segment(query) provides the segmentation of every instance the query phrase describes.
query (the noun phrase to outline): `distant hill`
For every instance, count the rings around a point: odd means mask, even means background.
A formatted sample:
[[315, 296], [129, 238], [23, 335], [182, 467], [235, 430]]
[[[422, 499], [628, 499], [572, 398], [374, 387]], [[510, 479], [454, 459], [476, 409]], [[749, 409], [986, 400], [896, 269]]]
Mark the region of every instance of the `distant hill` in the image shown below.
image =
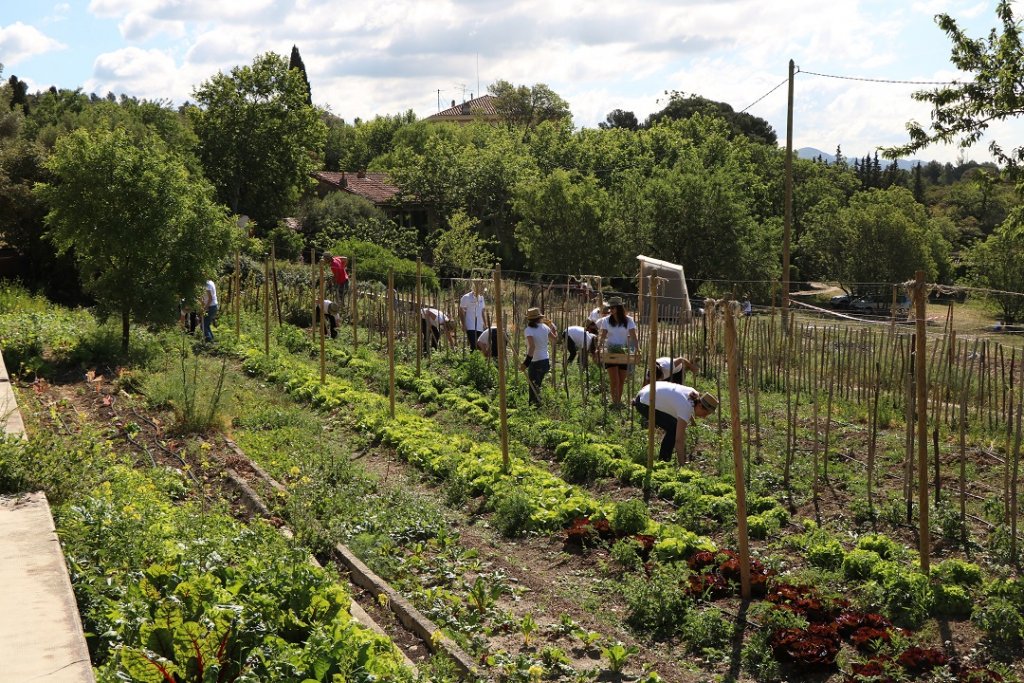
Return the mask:
[[[810, 147], [804, 147], [797, 150], [797, 157], [804, 159], [815, 159], [820, 156], [825, 161], [831, 164], [835, 161], [835, 155]], [[898, 168], [905, 170], [911, 170], [920, 162], [922, 166], [928, 163], [916, 159], [910, 160], [899, 159], [897, 162]], [[848, 162], [852, 164], [852, 159], [861, 159], [865, 155], [854, 155], [852, 156], [844, 154]], [[883, 159], [880, 154], [879, 160], [883, 167], [887, 166], [890, 163], [888, 159]], [[870, 156], [874, 156], [873, 150]]]

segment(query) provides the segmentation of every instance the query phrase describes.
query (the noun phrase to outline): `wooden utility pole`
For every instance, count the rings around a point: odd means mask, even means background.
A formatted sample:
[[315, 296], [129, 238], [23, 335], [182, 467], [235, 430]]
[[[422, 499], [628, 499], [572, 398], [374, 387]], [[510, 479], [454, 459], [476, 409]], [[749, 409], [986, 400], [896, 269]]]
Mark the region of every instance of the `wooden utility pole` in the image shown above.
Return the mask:
[[505, 328], [503, 319], [501, 279], [501, 269], [500, 264], [496, 264], [494, 269], [495, 313], [496, 332], [494, 341], [497, 345], [498, 352], [499, 404], [500, 438], [504, 473], [508, 472], [510, 468], [508, 442], [507, 415], [506, 379], [506, 355]]
[[926, 303], [925, 274], [920, 270], [915, 273], [916, 335], [916, 386], [918, 454], [918, 490], [920, 553], [920, 567], [925, 574], [929, 573], [930, 563], [929, 511], [927, 467], [928, 444], [927, 435], [927, 366], [925, 362], [926, 348], [926, 331], [925, 327]]
[[783, 254], [783, 276], [781, 317], [783, 330], [788, 332], [790, 277], [790, 245], [793, 217], [793, 172], [792, 167], [793, 145], [793, 113], [795, 64], [791, 58], [789, 65], [787, 123], [787, 137], [785, 163], [784, 233]]
[[[649, 370], [650, 384], [648, 418], [647, 469], [644, 486], [645, 498], [649, 500], [651, 487], [651, 477], [653, 472], [654, 458], [656, 399], [656, 388], [658, 372], [657, 361], [657, 325], [658, 317], [655, 313], [650, 320], [649, 353]], [[649, 288], [650, 306], [650, 311], [657, 311], [657, 283], [654, 276], [650, 276]], [[672, 369], [670, 359], [670, 375]], [[582, 352], [587, 352], [585, 347]]]
[[736, 330], [731, 301], [725, 305], [726, 349], [728, 364], [728, 385], [730, 404], [731, 427], [738, 528], [737, 530], [741, 585], [741, 597], [745, 600], [751, 599], [751, 585], [749, 552], [745, 497], [745, 483], [740, 422], [739, 390], [738, 385], [739, 360], [736, 347]]
[[388, 333], [389, 381], [389, 414], [392, 419], [395, 415], [395, 346], [394, 323], [394, 301], [395, 295], [393, 269], [389, 268], [388, 277], [387, 303]]

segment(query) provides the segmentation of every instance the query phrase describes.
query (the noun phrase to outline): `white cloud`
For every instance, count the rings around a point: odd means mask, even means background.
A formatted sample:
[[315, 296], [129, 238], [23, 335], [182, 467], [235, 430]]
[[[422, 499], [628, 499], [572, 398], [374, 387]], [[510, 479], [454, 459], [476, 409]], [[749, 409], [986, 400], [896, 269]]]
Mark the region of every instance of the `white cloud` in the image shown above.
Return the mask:
[[5, 26], [0, 26], [0, 63], [10, 66], [30, 57], [66, 48], [66, 46], [58, 41], [45, 35], [36, 28], [19, 21]]
[[107, 92], [122, 93], [148, 99], [171, 99], [180, 103], [189, 97], [192, 87], [182, 79], [186, 75], [168, 54], [159, 50], [143, 50], [134, 46], [99, 55], [94, 62], [94, 75], [84, 85], [86, 91], [102, 94]]

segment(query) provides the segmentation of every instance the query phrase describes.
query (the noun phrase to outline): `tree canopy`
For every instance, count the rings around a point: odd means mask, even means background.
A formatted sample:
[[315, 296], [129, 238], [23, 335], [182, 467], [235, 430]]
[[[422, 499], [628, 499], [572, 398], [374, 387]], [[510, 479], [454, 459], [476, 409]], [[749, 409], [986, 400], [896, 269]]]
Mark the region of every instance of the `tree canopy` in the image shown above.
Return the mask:
[[273, 52], [257, 56], [251, 66], [234, 67], [229, 74], [219, 73], [194, 90], [198, 105], [187, 109], [199, 140], [198, 152], [206, 174], [216, 189], [217, 198], [234, 212], [248, 215], [260, 225], [270, 227], [291, 210], [303, 190], [311, 185], [310, 173], [319, 168], [327, 130], [318, 112], [307, 103], [308, 90], [301, 70], [289, 68], [288, 61]]
[[122, 348], [128, 350], [131, 321], [168, 322], [177, 315], [179, 298], [193, 299], [201, 282], [212, 275], [216, 263], [228, 251], [232, 226], [224, 207], [214, 203], [209, 183], [189, 172], [188, 166], [153, 133], [134, 136], [122, 129], [92, 131], [82, 128], [60, 138], [45, 165], [53, 180], [37, 185], [35, 192], [49, 209], [46, 218], [48, 237], [62, 253], [73, 252], [86, 290], [96, 298], [100, 315], [118, 315], [122, 323]]
[[499, 80], [488, 87], [489, 93], [495, 97], [494, 107], [507, 126], [514, 128], [532, 128], [544, 121], [554, 121], [572, 117], [568, 103], [544, 83], [538, 83], [531, 86], [522, 85], [516, 86], [505, 80]]

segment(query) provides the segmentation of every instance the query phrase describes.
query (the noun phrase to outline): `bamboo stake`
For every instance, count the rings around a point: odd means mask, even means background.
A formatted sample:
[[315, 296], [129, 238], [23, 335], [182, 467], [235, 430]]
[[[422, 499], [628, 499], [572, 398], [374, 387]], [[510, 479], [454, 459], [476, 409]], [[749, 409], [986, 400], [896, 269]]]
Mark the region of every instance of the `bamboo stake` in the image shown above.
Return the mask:
[[264, 260], [264, 267], [263, 307], [264, 315], [264, 337], [265, 355], [269, 355], [269, 339], [270, 317], [269, 292], [270, 266], [269, 260]]
[[878, 409], [880, 390], [881, 367], [876, 362], [876, 376], [874, 386], [874, 392], [870, 425], [871, 423], [871, 429], [868, 452], [867, 483], [867, 496], [870, 519], [874, 522], [873, 489], [874, 471], [877, 441], [878, 419]]
[[389, 368], [389, 413], [391, 418], [395, 418], [395, 348], [394, 325], [394, 297], [395, 297], [393, 268], [389, 268], [388, 277], [387, 302], [386, 301], [388, 321], [387, 340], [388, 346]]
[[[421, 299], [422, 295], [421, 284], [422, 262], [421, 258], [417, 257], [416, 270], [415, 299], [415, 307], [417, 316], [422, 321], [422, 306]], [[416, 329], [414, 333], [416, 338], [416, 359], [415, 373], [418, 378], [421, 373], [421, 360], [423, 348], [423, 336], [420, 329]]]
[[326, 379], [325, 356], [326, 318], [328, 312], [323, 305], [325, 294], [324, 269], [324, 265], [321, 259], [319, 266], [319, 298], [320, 316], [319, 325], [320, 337], [319, 341], [320, 381], [323, 385]]
[[1017, 548], [1018, 504], [1018, 481], [1020, 454], [1022, 441], [1022, 417], [1024, 417], [1024, 382], [1021, 382], [1018, 400], [1016, 431], [1013, 456], [1013, 469], [1012, 473], [1009, 503], [1010, 511], [1010, 519], [1011, 557], [1015, 565], [1019, 567]]
[[737, 530], [741, 585], [741, 597], [745, 600], [751, 599], [750, 567], [745, 497], [745, 482], [742, 454], [742, 437], [740, 429], [740, 415], [738, 383], [738, 360], [736, 352], [736, 333], [731, 303], [726, 304], [725, 316], [726, 338], [726, 352], [728, 360], [728, 383], [729, 389], [733, 458], [737, 511]]
[[[235, 284], [235, 299], [232, 304], [235, 310], [235, 326], [236, 340], [240, 339], [240, 323], [241, 301], [241, 285], [240, 262], [240, 252], [236, 249], [235, 258], [235, 270], [234, 274]], [[192, 305], [194, 306], [194, 301]]]
[[930, 549], [927, 468], [927, 385], [926, 366], [924, 362], [924, 356], [926, 352], [925, 305], [925, 271], [916, 271], [915, 276], [916, 318], [917, 346], [918, 358], [916, 370], [918, 414], [918, 486], [920, 553], [920, 564], [922, 572], [926, 574], [930, 573]]
[[353, 350], [354, 352], [358, 350], [358, 299], [356, 279], [355, 257], [349, 257], [349, 286], [351, 293], [351, 298]]
[[962, 385], [960, 392], [959, 435], [959, 494], [961, 543], [962, 547], [966, 547], [967, 543], [966, 508], [966, 418], [968, 391], [968, 385], [964, 380], [968, 372], [968, 357], [967, 344], [964, 342], [963, 361], [963, 367], [959, 378]]
[[276, 264], [276, 251], [273, 242], [271, 245], [271, 269], [274, 293], [275, 305], [278, 323], [279, 327], [282, 323], [282, 318]]
[[507, 474], [510, 469], [508, 441], [507, 418], [506, 355], [505, 328], [503, 314], [501, 271], [500, 264], [496, 264], [494, 271], [496, 334], [495, 342], [498, 346], [499, 403], [500, 439], [503, 464], [503, 471]]
[[[649, 406], [648, 411], [647, 457], [647, 468], [644, 486], [645, 500], [649, 500], [651, 489], [651, 477], [653, 472], [656, 411], [656, 389], [658, 372], [657, 361], [657, 315], [655, 314], [651, 317], [648, 361], [650, 382]], [[648, 294], [651, 299], [651, 310], [655, 312], [657, 303], [657, 285], [652, 275]]]

